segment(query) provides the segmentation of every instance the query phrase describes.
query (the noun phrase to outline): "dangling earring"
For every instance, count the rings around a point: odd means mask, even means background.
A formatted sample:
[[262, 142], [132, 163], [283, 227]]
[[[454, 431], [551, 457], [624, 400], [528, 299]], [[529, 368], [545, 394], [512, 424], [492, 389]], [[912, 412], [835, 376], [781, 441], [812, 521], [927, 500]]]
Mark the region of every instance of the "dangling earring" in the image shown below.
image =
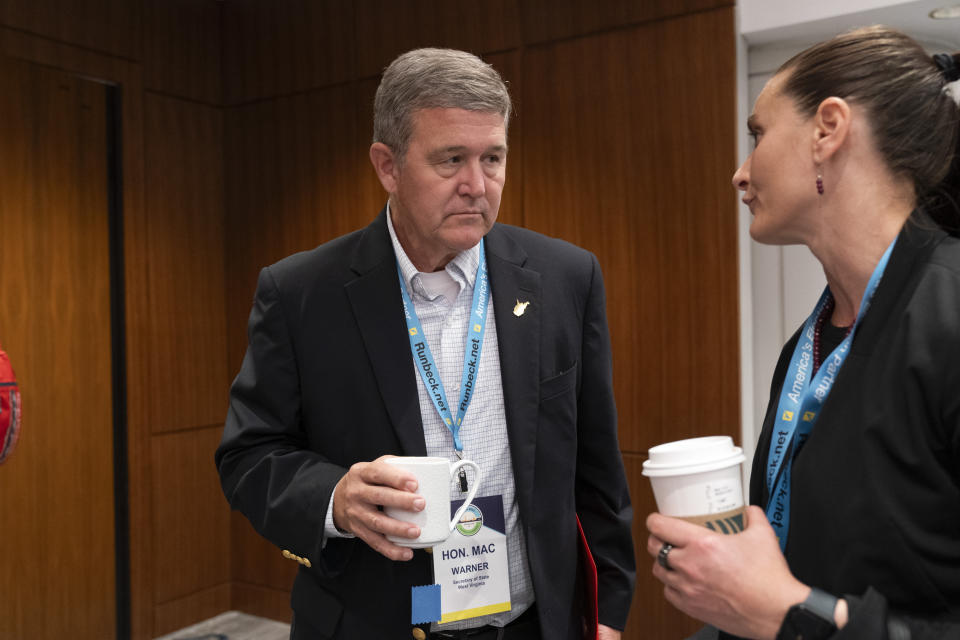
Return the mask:
[[817, 191], [819, 195], [823, 195], [824, 191], [822, 175], [818, 167], [816, 182]]

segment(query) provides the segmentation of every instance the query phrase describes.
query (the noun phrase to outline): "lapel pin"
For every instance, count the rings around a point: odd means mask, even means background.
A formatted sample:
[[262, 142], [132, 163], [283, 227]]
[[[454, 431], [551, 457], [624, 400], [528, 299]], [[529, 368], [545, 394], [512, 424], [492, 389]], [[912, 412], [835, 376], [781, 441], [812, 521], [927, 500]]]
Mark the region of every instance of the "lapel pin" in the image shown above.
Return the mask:
[[527, 307], [530, 303], [529, 301], [521, 302], [518, 299], [515, 306], [513, 309], [513, 314], [518, 317], [522, 316], [525, 312]]

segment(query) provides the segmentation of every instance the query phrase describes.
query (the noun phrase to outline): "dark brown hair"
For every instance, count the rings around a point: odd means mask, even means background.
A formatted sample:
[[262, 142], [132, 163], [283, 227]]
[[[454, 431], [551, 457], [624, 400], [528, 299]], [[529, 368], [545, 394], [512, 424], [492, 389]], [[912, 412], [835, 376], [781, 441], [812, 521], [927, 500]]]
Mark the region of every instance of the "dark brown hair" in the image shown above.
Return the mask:
[[[956, 235], [960, 230], [960, 108], [946, 89], [947, 76], [917, 42], [901, 32], [883, 26], [873, 26], [849, 31], [805, 50], [784, 63], [778, 71], [787, 73], [782, 89], [784, 94], [794, 99], [799, 110], [806, 115], [813, 116], [824, 99], [838, 96], [867, 110], [877, 148], [894, 174], [908, 177], [913, 183], [918, 204], [944, 229]], [[960, 52], [952, 55], [955, 64], [960, 65]]]

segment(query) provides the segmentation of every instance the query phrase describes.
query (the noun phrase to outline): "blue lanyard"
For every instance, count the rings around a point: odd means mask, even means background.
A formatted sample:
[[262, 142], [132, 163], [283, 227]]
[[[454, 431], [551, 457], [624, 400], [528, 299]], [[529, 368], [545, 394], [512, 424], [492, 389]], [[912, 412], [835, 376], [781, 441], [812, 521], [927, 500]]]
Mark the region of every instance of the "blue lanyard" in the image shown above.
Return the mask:
[[765, 478], [769, 494], [766, 514], [778, 537], [781, 549], [785, 551], [789, 530], [790, 508], [790, 482], [793, 458], [808, 437], [846, 357], [858, 326], [866, 313], [884, 272], [896, 241], [896, 237], [888, 247], [871, 275], [852, 329], [842, 342], [824, 360], [816, 375], [812, 377], [814, 332], [816, 321], [832, 296], [828, 285], [824, 290], [812, 314], [808, 317], [794, 351], [781, 391], [769, 448]]
[[451, 412], [435, 361], [398, 265], [398, 270], [411, 350], [418, 370], [433, 404], [444, 423], [452, 434], [456, 451], [460, 453], [463, 449], [459, 431], [473, 395], [485, 332], [485, 321], [490, 295], [483, 240], [479, 243], [479, 262], [476, 275], [470, 316], [468, 322], [468, 334], [465, 347], [460, 392], [460, 399], [455, 419]]

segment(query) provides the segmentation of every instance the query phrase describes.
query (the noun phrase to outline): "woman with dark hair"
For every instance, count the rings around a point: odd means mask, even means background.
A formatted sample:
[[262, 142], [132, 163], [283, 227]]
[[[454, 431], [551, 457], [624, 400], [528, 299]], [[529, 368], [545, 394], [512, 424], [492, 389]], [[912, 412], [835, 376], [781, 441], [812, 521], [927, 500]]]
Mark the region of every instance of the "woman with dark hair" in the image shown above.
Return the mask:
[[785, 63], [760, 93], [748, 122], [756, 147], [732, 179], [752, 213], [751, 237], [768, 244], [805, 244], [822, 264], [828, 285], [810, 317], [784, 347], [773, 378], [770, 400], [753, 464], [747, 529], [727, 537], [686, 522], [652, 513], [647, 520], [654, 575], [665, 584], [665, 597], [681, 610], [722, 630], [721, 637], [830, 639], [960, 639], [960, 241], [955, 236], [960, 228], [960, 109], [947, 86], [960, 79], [960, 54], [928, 56], [911, 38], [882, 26], [848, 32], [808, 49]]

